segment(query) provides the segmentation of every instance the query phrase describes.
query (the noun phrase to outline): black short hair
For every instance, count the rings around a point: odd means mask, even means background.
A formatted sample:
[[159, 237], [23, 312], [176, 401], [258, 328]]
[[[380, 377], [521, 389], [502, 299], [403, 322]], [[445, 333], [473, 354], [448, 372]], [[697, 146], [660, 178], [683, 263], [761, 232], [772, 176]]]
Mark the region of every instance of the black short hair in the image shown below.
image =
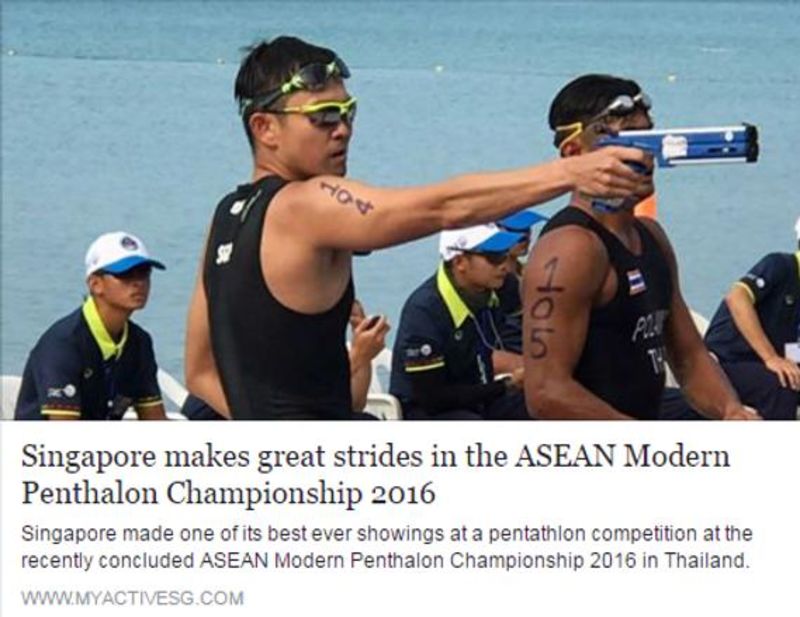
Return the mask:
[[558, 147], [566, 134], [556, 131], [556, 127], [589, 120], [603, 111], [617, 96], [624, 95], [635, 96], [641, 92], [641, 88], [635, 81], [609, 75], [599, 74], [588, 74], [579, 77], [570, 82], [562, 88], [553, 100], [550, 107], [548, 120], [550, 128], [556, 132], [554, 139], [554, 145]]
[[[337, 55], [332, 50], [308, 43], [296, 37], [281, 36], [269, 41], [265, 40], [243, 50], [246, 54], [242, 61], [235, 81], [234, 96], [240, 108], [243, 100], [254, 99], [280, 87], [286, 81], [300, 68], [308, 64], [319, 62], [326, 63], [332, 62]], [[253, 140], [249, 125], [249, 119], [255, 109], [244, 109], [242, 117], [246, 134], [252, 148]]]

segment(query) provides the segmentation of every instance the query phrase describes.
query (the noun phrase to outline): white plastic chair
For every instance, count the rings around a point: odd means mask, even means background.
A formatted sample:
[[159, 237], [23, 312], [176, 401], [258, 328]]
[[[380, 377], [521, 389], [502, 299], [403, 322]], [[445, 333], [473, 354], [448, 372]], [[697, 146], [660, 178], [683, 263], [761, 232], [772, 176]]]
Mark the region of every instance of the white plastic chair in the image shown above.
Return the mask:
[[13, 420], [17, 400], [22, 381], [21, 376], [11, 375], [2, 375], [2, 380], [0, 383], [0, 393], [2, 417], [3, 420]]
[[372, 372], [369, 390], [365, 407], [365, 411], [383, 420], [401, 420], [403, 416], [400, 401], [388, 392], [390, 381], [392, 365], [392, 349], [384, 348], [372, 361]]
[[[179, 412], [177, 411], [166, 411], [165, 413], [168, 420], [188, 421], [188, 418]], [[122, 420], [129, 421], [134, 421], [138, 420], [138, 416], [134, 408], [130, 407], [125, 413], [122, 418]]]
[[398, 399], [390, 394], [386, 393], [368, 393], [367, 400], [364, 411], [371, 414], [382, 420], [402, 420], [402, 408]]
[[699, 313], [694, 311], [695, 310], [690, 310], [691, 315], [694, 322], [699, 331], [701, 336], [704, 336], [708, 328], [709, 324], [709, 320]]
[[372, 360], [372, 375], [368, 394], [384, 394], [388, 393], [389, 384], [392, 365], [392, 352], [390, 348], [385, 348]]
[[157, 375], [158, 384], [166, 403], [171, 403], [177, 410], [181, 409], [188, 395], [188, 391], [177, 379], [159, 367]]

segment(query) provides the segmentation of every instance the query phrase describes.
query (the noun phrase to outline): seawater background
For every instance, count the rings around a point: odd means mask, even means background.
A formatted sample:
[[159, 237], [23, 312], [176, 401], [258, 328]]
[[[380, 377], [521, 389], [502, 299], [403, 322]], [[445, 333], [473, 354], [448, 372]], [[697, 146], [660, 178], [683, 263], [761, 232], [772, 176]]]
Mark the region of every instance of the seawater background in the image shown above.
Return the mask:
[[[351, 149], [350, 176], [390, 187], [429, 182], [461, 172], [523, 166], [554, 156], [545, 119], [550, 99], [567, 80], [584, 72], [610, 72], [636, 78], [654, 98], [657, 123], [663, 127], [755, 122], [761, 131], [762, 157], [759, 164], [664, 170], [658, 174], [659, 213], [679, 256], [684, 293], [692, 306], [709, 316], [729, 285], [766, 251], [794, 249], [793, 223], [800, 210], [794, 202], [794, 186], [800, 179], [797, 150], [800, 143], [800, 5], [796, 2], [324, 2], [2, 1], [2, 189], [0, 295], [1, 372], [20, 374], [28, 351], [49, 323], [77, 307], [83, 295], [83, 255], [90, 241], [104, 231], [124, 229], [141, 236], [169, 270], [155, 273], [150, 304], [134, 318], [154, 335], [159, 364], [180, 378], [185, 314], [205, 231], [217, 199], [250, 174], [249, 152], [231, 96], [242, 45], [287, 32], [336, 49], [355, 72], [347, 87], [360, 98], [356, 136]], [[404, 299], [436, 266], [436, 239], [429, 238], [355, 260], [357, 292], [369, 311], [386, 313], [395, 325]], [[550, 214], [564, 204], [563, 198], [541, 208]]]

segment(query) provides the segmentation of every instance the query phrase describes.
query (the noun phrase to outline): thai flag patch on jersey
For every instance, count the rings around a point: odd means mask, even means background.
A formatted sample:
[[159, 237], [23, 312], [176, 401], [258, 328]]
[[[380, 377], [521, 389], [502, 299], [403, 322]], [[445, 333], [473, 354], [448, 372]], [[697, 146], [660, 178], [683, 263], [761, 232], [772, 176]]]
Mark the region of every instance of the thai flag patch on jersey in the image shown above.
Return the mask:
[[638, 268], [627, 272], [627, 274], [629, 285], [629, 295], [636, 295], [645, 291], [646, 289], [646, 285], [642, 274]]

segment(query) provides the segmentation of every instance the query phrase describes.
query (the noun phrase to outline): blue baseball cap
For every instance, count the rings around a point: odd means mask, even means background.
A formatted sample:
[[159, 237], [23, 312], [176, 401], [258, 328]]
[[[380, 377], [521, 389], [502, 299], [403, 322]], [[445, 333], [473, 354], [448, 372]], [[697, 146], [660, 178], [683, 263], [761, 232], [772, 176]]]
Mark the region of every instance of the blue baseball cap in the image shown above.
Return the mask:
[[504, 230], [528, 234], [532, 226], [540, 222], [549, 220], [548, 217], [529, 210], [522, 210], [498, 220], [496, 224]]

